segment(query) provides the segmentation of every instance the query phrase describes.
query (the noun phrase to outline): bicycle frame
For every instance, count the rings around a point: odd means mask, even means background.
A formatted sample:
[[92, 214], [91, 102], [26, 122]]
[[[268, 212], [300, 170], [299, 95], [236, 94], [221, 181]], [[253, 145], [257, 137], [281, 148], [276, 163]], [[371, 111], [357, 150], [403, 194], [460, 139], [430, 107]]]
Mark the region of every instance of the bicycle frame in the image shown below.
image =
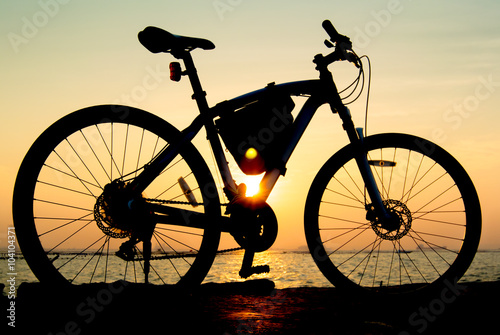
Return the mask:
[[[362, 130], [355, 127], [349, 111], [343, 103], [328, 66], [336, 61], [347, 60], [359, 68], [359, 75], [346, 90], [354, 102], [359, 96], [365, 83], [362, 60], [354, 53], [349, 37], [338, 34], [330, 21], [324, 20], [323, 27], [331, 38], [324, 43], [335, 51], [313, 58], [320, 79], [274, 84], [209, 107], [190, 53], [195, 48], [209, 50], [215, 47], [209, 40], [174, 35], [159, 28], [149, 27], [139, 34], [139, 41], [152, 53], [164, 52], [184, 61], [185, 71], [181, 72], [180, 63], [171, 64], [171, 78], [177, 82], [182, 75], [188, 75], [200, 113], [182, 132], [156, 115], [133, 107], [102, 105], [80, 109], [61, 118], [43, 132], [32, 145], [22, 162], [15, 182], [12, 206], [14, 223], [26, 261], [40, 281], [56, 283], [104, 282], [130, 279], [149, 283], [149, 272], [155, 276], [152, 282], [175, 283], [188, 288], [203, 282], [218, 253], [244, 250], [239, 277], [244, 278], [271, 271], [269, 265], [253, 265], [254, 254], [270, 249], [278, 237], [278, 220], [267, 200], [318, 108], [326, 103], [341, 120], [350, 142], [328, 159], [313, 179], [305, 201], [303, 226], [308, 249], [321, 272], [336, 287], [371, 297], [438, 292], [449, 281], [458, 280], [471, 264], [480, 241], [481, 225], [481, 208], [475, 187], [461, 164], [441, 147], [414, 135], [393, 133], [379, 134], [364, 138]], [[244, 173], [264, 172], [257, 195], [247, 197], [244, 185], [233, 179], [224, 151], [229, 151]], [[210, 169], [191, 141], [205, 129], [222, 182], [216, 185]], [[290, 116], [297, 96], [304, 97], [302, 107]], [[221, 244], [221, 232], [230, 233], [235, 242], [223, 239]], [[69, 250], [72, 255], [59, 260], [59, 254]], [[220, 185], [225, 195], [221, 202]]]
[[[357, 153], [356, 160], [372, 202], [374, 209], [378, 216], [383, 218], [388, 216], [385, 209], [373, 175], [369, 167], [363, 145], [362, 134], [355, 129], [349, 110], [343, 104], [337, 90], [331, 73], [327, 68], [327, 64], [317, 57], [316, 61], [321, 79], [292, 82], [276, 85], [272, 84], [274, 88], [291, 96], [309, 96], [301, 109], [292, 125], [292, 134], [289, 142], [282, 154], [281, 161], [285, 166], [318, 108], [325, 103], [329, 103], [333, 112], [338, 113], [343, 122], [343, 126], [351, 143], [353, 143]], [[212, 148], [217, 165], [229, 198], [237, 194], [237, 186], [234, 181], [215, 125], [214, 120], [222, 109], [229, 107], [235, 109], [242, 107], [251, 102], [259, 99], [265, 92], [265, 88], [222, 102], [211, 108], [209, 107], [192, 59], [188, 51], [182, 57], [194, 92], [193, 97], [197, 103], [200, 113], [191, 124], [182, 131], [183, 136], [176, 142], [165, 147], [144, 170], [131, 183], [131, 187], [139, 193], [145, 190], [149, 184], [174, 158], [183, 144], [191, 142], [202, 128], [206, 129], [209, 142]], [[189, 222], [177, 222], [181, 225], [203, 228], [201, 219], [204, 214], [156, 204], [151, 207], [157, 213], [168, 214], [171, 221], [172, 217], [183, 218], [189, 217]], [[260, 190], [258, 196], [260, 201], [266, 201], [280, 176], [284, 174], [284, 170], [277, 168], [266, 172], [260, 184]], [[156, 221], [162, 221], [159, 216]]]

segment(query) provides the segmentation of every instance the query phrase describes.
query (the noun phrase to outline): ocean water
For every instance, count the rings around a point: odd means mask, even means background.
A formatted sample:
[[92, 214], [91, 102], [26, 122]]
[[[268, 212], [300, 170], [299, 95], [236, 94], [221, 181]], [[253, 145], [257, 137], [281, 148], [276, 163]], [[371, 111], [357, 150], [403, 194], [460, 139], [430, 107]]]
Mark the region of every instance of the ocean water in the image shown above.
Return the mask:
[[[254, 265], [269, 265], [271, 269], [270, 273], [255, 275], [250, 278], [265, 278], [274, 281], [277, 289], [300, 287], [331, 287], [333, 286], [323, 275], [315, 264], [311, 255], [305, 252], [281, 251], [269, 251], [255, 255]], [[478, 251], [473, 262], [466, 273], [461, 280], [465, 282], [486, 281], [496, 281], [500, 280], [500, 251]], [[244, 281], [237, 275], [241, 265], [242, 254], [237, 254], [219, 255], [216, 259], [209, 273], [205, 279], [205, 282], [225, 282]]]
[[[310, 254], [305, 252], [283, 251], [270, 251], [255, 254], [254, 265], [269, 265], [272, 270], [268, 273], [254, 275], [248, 279], [256, 279], [265, 278], [273, 281], [278, 289], [301, 287], [332, 287], [332, 285], [322, 274], [315, 264]], [[465, 282], [500, 281], [500, 250], [493, 251], [479, 251], [469, 269], [461, 280]], [[244, 281], [238, 274], [242, 261], [243, 251], [219, 254], [205, 279], [204, 283], [215, 283], [238, 282]], [[17, 257], [15, 264], [15, 275], [16, 287], [23, 282], [36, 282], [37, 280], [22, 257]], [[9, 271], [6, 255], [2, 255], [0, 259], [0, 274], [1, 282], [7, 286], [8, 275]]]

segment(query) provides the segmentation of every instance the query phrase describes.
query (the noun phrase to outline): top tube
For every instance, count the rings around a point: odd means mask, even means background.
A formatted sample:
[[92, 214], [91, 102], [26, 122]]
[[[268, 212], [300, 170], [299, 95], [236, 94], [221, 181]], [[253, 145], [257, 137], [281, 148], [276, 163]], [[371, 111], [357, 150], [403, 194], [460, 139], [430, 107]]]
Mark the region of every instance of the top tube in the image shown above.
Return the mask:
[[321, 84], [319, 79], [314, 79], [310, 80], [307, 80], [283, 83], [279, 84], [270, 83], [264, 88], [253, 91], [231, 99], [222, 101], [210, 109], [215, 110], [216, 114], [212, 116], [219, 116], [218, 112], [219, 108], [224, 109], [226, 108], [237, 109], [244, 106], [249, 103], [259, 99], [263, 95], [267, 93], [270, 88], [278, 92], [285, 93], [292, 96], [311, 95], [319, 93], [319, 89]]

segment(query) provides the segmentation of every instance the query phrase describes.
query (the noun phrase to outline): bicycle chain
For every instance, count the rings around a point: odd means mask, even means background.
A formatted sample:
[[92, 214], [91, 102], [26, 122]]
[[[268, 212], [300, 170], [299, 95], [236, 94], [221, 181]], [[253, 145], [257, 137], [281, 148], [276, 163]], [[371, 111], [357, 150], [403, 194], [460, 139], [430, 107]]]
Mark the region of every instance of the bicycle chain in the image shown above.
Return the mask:
[[[196, 254], [176, 254], [174, 255], [152, 256], [151, 256], [150, 260], [156, 260], [169, 259], [180, 258], [191, 257], [195, 257], [198, 255]], [[243, 250], [243, 248], [239, 247], [237, 248], [225, 249], [216, 251], [216, 254], [229, 253], [229, 252]], [[137, 260], [144, 260], [143, 256], [142, 258], [138, 259], [134, 259]]]
[[[204, 206], [204, 203], [198, 203], [200, 202], [193, 203], [186, 201], [165, 200], [164, 200], [148, 198], [145, 198], [143, 199], [149, 202], [153, 202], [167, 204], [189, 205], [191, 205], [196, 204], [197, 206], [200, 205]], [[228, 203], [220, 204], [220, 206], [224, 206], [223, 207], [230, 205]]]

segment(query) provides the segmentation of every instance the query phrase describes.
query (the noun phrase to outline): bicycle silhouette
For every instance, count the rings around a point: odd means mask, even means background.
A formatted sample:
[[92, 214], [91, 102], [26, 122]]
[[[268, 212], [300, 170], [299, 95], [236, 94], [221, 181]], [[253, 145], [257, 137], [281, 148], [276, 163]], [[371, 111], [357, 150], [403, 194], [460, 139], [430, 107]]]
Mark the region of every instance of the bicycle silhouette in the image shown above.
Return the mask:
[[[478, 197], [472, 181], [457, 160], [436, 144], [412, 135], [389, 133], [366, 136], [361, 128], [356, 128], [327, 66], [337, 61], [349, 61], [359, 69], [355, 90], [364, 74], [362, 59], [357, 56], [348, 37], [339, 34], [328, 20], [322, 24], [331, 39], [324, 44], [335, 50], [325, 56], [317, 54], [313, 61], [319, 73], [319, 79], [268, 85], [264, 88], [209, 107], [190, 53], [193, 49], [213, 50], [214, 44], [208, 40], [174, 35], [159, 28], [149, 27], [139, 33], [139, 41], [152, 53], [169, 53], [184, 62], [184, 71], [178, 62], [170, 63], [171, 79], [178, 82], [184, 75], [189, 78], [200, 114], [182, 132], [157, 116], [133, 107], [113, 105], [92, 106], [72, 113], [55, 122], [35, 141], [21, 164], [14, 188], [13, 215], [19, 243], [27, 263], [40, 281], [68, 283], [108, 282], [121, 279], [130, 281], [196, 286], [204, 280], [217, 254], [221, 233], [230, 233], [245, 252], [240, 273], [243, 278], [270, 270], [267, 265], [253, 266], [254, 253], [269, 249], [276, 239], [278, 227], [277, 218], [266, 200], [278, 180], [286, 171], [286, 164], [318, 108], [326, 103], [339, 116], [350, 143], [333, 155], [318, 172], [307, 195], [304, 218], [305, 234], [310, 253], [324, 276], [335, 286], [353, 292], [383, 294], [389, 286], [391, 292], [408, 293], [429, 289], [462, 276], [474, 258], [480, 238], [481, 212]], [[246, 197], [246, 185], [233, 180], [221, 140], [245, 174], [264, 174], [258, 195]], [[204, 127], [221, 180], [218, 185], [192, 141]], [[294, 99], [306, 99], [296, 118], [292, 114]], [[220, 195], [228, 199], [222, 205]]]

